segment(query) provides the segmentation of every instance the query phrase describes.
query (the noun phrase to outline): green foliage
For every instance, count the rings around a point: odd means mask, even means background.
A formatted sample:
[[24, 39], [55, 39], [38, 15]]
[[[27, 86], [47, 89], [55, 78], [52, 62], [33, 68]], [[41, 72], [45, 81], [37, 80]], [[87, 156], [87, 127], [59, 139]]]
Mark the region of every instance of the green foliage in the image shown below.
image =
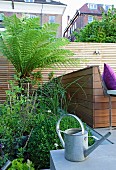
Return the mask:
[[88, 137], [88, 145], [90, 146], [94, 144], [95, 142], [95, 140], [92, 136], [91, 138], [92, 134], [90, 129], [88, 132], [89, 139]]
[[[49, 82], [44, 84], [43, 86], [39, 86], [38, 91], [37, 89], [38, 98], [39, 108], [40, 112], [47, 112], [51, 113], [50, 112], [56, 115], [57, 114], [59, 114], [59, 109], [63, 109], [67, 110], [66, 101], [66, 92], [62, 85], [60, 81], [60, 79], [54, 79]], [[63, 107], [64, 106], [66, 107]]]
[[23, 93], [22, 92], [24, 89], [21, 87], [17, 86], [15, 82], [11, 81], [10, 82], [10, 89], [6, 91], [7, 98], [6, 102], [2, 105], [1, 106], [1, 111], [2, 109], [0, 116], [1, 116], [0, 123], [1, 124], [0, 131], [0, 143], [4, 144], [4, 152], [7, 153], [8, 153], [8, 158], [12, 160], [13, 159], [16, 157], [19, 151], [21, 152], [22, 151], [18, 149], [22, 147], [24, 152], [27, 144], [27, 138], [29, 141], [28, 135], [30, 135], [34, 125], [33, 122], [36, 118], [37, 114], [35, 114], [37, 105], [36, 100], [37, 96], [36, 94], [31, 96], [29, 94], [28, 90]]
[[4, 146], [3, 143], [2, 145], [0, 141], [0, 170], [2, 166], [6, 163], [8, 155], [6, 154], [4, 154]]
[[[28, 158], [31, 162], [32, 161], [35, 169], [48, 168], [50, 165], [50, 150], [53, 150], [62, 148], [60, 141], [56, 132], [56, 124], [62, 114], [66, 114], [66, 111], [63, 112], [62, 108], [66, 103], [65, 96], [66, 92], [62, 85], [61, 86], [60, 80], [54, 79], [42, 86], [39, 85], [37, 92], [30, 96], [29, 92], [25, 88], [25, 93], [22, 93], [23, 88], [16, 85], [16, 83], [11, 81], [10, 84], [10, 89], [6, 92], [7, 96], [6, 102], [1, 106], [1, 110], [0, 115], [1, 116], [0, 123], [0, 143], [4, 144], [4, 154], [8, 154], [7, 158], [12, 161], [13, 159], [11, 170], [18, 169], [18, 168], [27, 169], [28, 167], [27, 162]], [[65, 130], [69, 128], [78, 128], [79, 126], [78, 122], [74, 118], [68, 117], [61, 121], [60, 129]], [[33, 169], [33, 165], [32, 167], [30, 163], [30, 168]]]
[[[51, 149], [56, 149], [55, 143], [59, 143], [59, 147], [61, 148], [61, 146], [55, 130], [56, 123], [60, 115], [59, 110], [56, 108], [60, 106], [59, 97], [64, 97], [63, 92], [64, 94], [63, 87], [60, 87], [60, 83], [52, 82], [49, 85], [45, 84], [43, 88], [40, 85], [37, 93], [35, 93], [30, 97], [28, 90], [22, 93], [23, 88], [16, 85], [16, 83], [10, 80], [10, 89], [6, 91], [7, 97], [7, 101], [1, 106], [0, 133], [0, 143], [4, 144], [4, 153], [8, 153], [8, 159], [12, 160], [18, 157], [25, 159], [25, 155], [29, 157], [29, 159], [33, 161], [35, 168], [48, 167], [49, 165], [49, 153]], [[51, 91], [49, 90], [52, 85]]]
[[[44, 114], [40, 114], [39, 116], [39, 120], [37, 125], [33, 132], [32, 137], [31, 139], [30, 137], [29, 148], [28, 150], [31, 154], [31, 159], [34, 164], [39, 166], [35, 168], [37, 169], [40, 168], [48, 168], [49, 166], [50, 154], [50, 150], [61, 149], [62, 147], [62, 146], [56, 132], [56, 124], [58, 120], [60, 117], [60, 115]], [[61, 129], [64, 130], [65, 130], [70, 127], [79, 127], [79, 124], [73, 119], [69, 121], [64, 119], [61, 125]]]
[[26, 160], [28, 161], [25, 163], [23, 163], [23, 159], [19, 158], [21, 159], [14, 159], [12, 162], [12, 164], [10, 168], [7, 169], [10, 170], [34, 170], [32, 163], [30, 160]]
[[53, 79], [54, 75], [54, 74], [53, 70], [52, 72], [48, 73], [48, 76], [49, 80]]
[[76, 37], [76, 41], [79, 42], [92, 42], [109, 43], [115, 43], [116, 41], [116, 10], [113, 8], [108, 10], [107, 14], [103, 13], [102, 16], [102, 20], [100, 21], [96, 20], [91, 23], [87, 25], [82, 29], [81, 28], [80, 33], [74, 33], [74, 34]]
[[61, 38], [56, 38], [56, 33], [58, 26], [57, 24], [44, 24], [41, 28], [39, 18], [35, 18], [21, 19], [17, 18], [16, 15], [12, 15], [14, 16], [4, 18], [4, 25], [6, 29], [6, 31], [2, 32], [0, 38], [0, 50], [3, 54], [3, 55], [7, 57], [14, 66], [16, 70], [17, 73], [20, 73], [20, 78], [22, 78], [29, 77], [32, 71], [37, 68], [43, 68], [51, 65], [55, 63], [62, 63], [69, 60], [67, 56], [71, 56], [72, 52], [68, 50], [61, 48], [63, 46], [69, 43], [67, 39]]
[[42, 75], [41, 71], [37, 71], [39, 72], [32, 72], [31, 74], [34, 78], [36, 81], [38, 78], [42, 79]]

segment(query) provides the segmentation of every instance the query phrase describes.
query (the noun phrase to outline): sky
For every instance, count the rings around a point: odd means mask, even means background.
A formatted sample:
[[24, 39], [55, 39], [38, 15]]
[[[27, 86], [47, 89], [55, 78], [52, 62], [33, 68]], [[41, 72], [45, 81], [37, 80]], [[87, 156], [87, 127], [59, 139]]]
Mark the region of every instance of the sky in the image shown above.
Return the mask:
[[[63, 16], [63, 32], [67, 25], [67, 17], [69, 14], [71, 20], [72, 16], [73, 17], [76, 11], [77, 10], [83, 5], [86, 3], [92, 3], [101, 4], [114, 5], [116, 8], [116, 0], [109, 0], [111, 1], [105, 0], [61, 0], [59, 1], [67, 5], [66, 9]], [[60, 0], [56, 0], [58, 1]]]

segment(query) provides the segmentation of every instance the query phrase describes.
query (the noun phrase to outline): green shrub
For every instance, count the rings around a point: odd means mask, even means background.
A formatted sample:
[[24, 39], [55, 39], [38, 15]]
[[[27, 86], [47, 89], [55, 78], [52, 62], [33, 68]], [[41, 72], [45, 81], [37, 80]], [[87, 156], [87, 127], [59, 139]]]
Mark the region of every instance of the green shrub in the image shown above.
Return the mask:
[[79, 33], [75, 32], [74, 31], [73, 36], [77, 37], [76, 38], [76, 41], [79, 42], [89, 42], [110, 43], [116, 43], [116, 32], [115, 34], [116, 30], [116, 9], [114, 8], [110, 9], [109, 9], [107, 13], [103, 13], [102, 15], [102, 19], [100, 20], [95, 20], [92, 22], [88, 24], [82, 29], [81, 29]]
[[[29, 134], [32, 128], [32, 133], [29, 140], [25, 150], [23, 150], [24, 153], [28, 153], [29, 157], [28, 158], [32, 161], [35, 166], [36, 169], [44, 168], [48, 168], [50, 161], [49, 163], [50, 150], [58, 149], [62, 148], [62, 147], [56, 132], [56, 124], [58, 120], [60, 117], [60, 115], [56, 115], [49, 113], [41, 113], [33, 115], [27, 114], [27, 121], [30, 120], [30, 123], [28, 123], [28, 128], [27, 126], [26, 130]], [[19, 117], [16, 116], [17, 112], [16, 114], [10, 116], [10, 120], [7, 114], [5, 120], [9, 125], [9, 126], [6, 131], [7, 133], [5, 134], [9, 133], [9, 136], [8, 136], [4, 134], [7, 139], [7, 141], [4, 141], [5, 147], [4, 151], [8, 153], [9, 153], [9, 157], [11, 160], [15, 158], [19, 155], [20, 157], [20, 154], [19, 153], [22, 146], [21, 143], [21, 135], [25, 129], [23, 128], [24, 124], [24, 122], [21, 122]], [[73, 127], [78, 127], [77, 121], [76, 123], [75, 120], [70, 121], [70, 122], [65, 120], [62, 124], [61, 129], [64, 130], [70, 127], [71, 128], [73, 124]], [[20, 120], [20, 127], [15, 125], [14, 127], [12, 124], [14, 122], [19, 122]], [[58, 144], [58, 146], [55, 145]], [[21, 127], [22, 125], [22, 129]], [[17, 131], [17, 135], [16, 133]]]
[[[25, 89], [25, 93], [23, 88], [16, 85], [15, 86], [16, 82], [10, 81], [10, 88], [11, 89], [6, 92], [7, 96], [7, 98], [6, 102], [2, 105], [1, 106], [1, 110], [0, 117], [1, 115], [0, 124], [1, 124], [0, 131], [0, 143], [4, 144], [4, 153], [8, 153], [8, 159], [12, 160], [18, 158], [16, 157], [23, 158], [24, 158], [25, 162], [29, 157], [33, 162], [36, 168], [47, 167], [49, 164], [49, 159], [48, 161], [49, 153], [50, 149], [55, 149], [54, 143], [57, 143], [58, 138], [55, 129], [56, 123], [58, 119], [58, 111], [57, 107], [60, 107], [60, 103], [59, 96], [61, 99], [61, 95], [63, 91], [63, 88], [57, 85], [56, 84], [55, 82], [51, 82], [54, 89], [50, 90], [50, 84], [48, 85], [45, 84], [43, 88], [39, 85], [39, 90], [38, 97], [36, 92], [32, 95], [30, 96], [28, 89]], [[49, 134], [54, 134], [50, 136], [51, 137], [50, 141], [54, 141], [49, 143], [49, 138]], [[48, 138], [48, 143], [47, 141]], [[44, 145], [45, 142], [45, 147]]]
[[[61, 86], [60, 81], [58, 84], [55, 79], [42, 87], [40, 85], [37, 92], [30, 96], [28, 91], [22, 94], [22, 87], [16, 86], [15, 83], [11, 82], [11, 88], [7, 92], [7, 101], [1, 106], [2, 110], [0, 114], [1, 114], [0, 125], [1, 123], [0, 130], [0, 143], [4, 144], [4, 154], [8, 154], [8, 159], [13, 160], [19, 158], [24, 160], [24, 164], [29, 159], [33, 164], [35, 169], [48, 168], [50, 164], [50, 150], [58, 149], [62, 148], [60, 141], [56, 132], [56, 124], [59, 119], [61, 115], [65, 113], [60, 109], [65, 102], [65, 89]], [[61, 121], [61, 125], [60, 129], [63, 130], [74, 127], [79, 127], [78, 122], [73, 118], [69, 118], [67, 117]]]
[[[28, 151], [31, 155], [31, 157], [30, 157], [32, 161], [35, 165], [39, 165], [35, 168], [48, 168], [50, 163], [50, 150], [61, 149], [62, 147], [60, 141], [56, 132], [56, 124], [58, 120], [60, 117], [60, 115], [58, 115], [38, 114], [39, 118], [35, 128], [34, 129], [28, 145]], [[69, 122], [68, 118], [64, 120], [61, 123], [61, 129], [64, 130], [65, 130], [72, 127], [79, 127], [79, 125], [76, 120], [69, 118], [71, 119]]]
[[65, 94], [66, 96], [66, 92], [65, 90], [61, 84], [60, 80], [54, 79], [50, 81], [49, 82], [44, 84], [43, 86], [39, 86], [38, 90], [37, 91], [38, 99], [36, 100], [38, 100], [40, 112], [50, 112], [54, 114], [59, 114], [59, 108], [61, 108], [62, 110], [62, 108], [66, 110], [67, 109], [66, 104], [66, 99]]
[[23, 163], [23, 159], [16, 159], [12, 161], [12, 165], [11, 166], [8, 170], [34, 170], [32, 163], [30, 160], [27, 160], [27, 162]]

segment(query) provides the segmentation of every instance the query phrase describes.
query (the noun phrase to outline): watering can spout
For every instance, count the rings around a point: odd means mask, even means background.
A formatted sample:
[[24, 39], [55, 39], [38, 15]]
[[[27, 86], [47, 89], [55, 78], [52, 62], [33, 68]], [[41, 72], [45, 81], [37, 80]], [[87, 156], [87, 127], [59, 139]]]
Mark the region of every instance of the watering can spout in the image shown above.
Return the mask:
[[103, 136], [100, 140], [96, 141], [93, 145], [86, 150], [84, 152], [84, 156], [86, 157], [92, 152], [105, 140], [111, 135], [111, 132], [108, 132], [107, 134]]

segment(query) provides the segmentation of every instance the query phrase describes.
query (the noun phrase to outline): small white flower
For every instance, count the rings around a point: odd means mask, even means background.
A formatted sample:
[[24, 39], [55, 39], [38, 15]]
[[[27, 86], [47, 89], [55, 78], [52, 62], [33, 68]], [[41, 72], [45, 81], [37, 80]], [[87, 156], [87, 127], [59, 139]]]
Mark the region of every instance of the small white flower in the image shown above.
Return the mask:
[[57, 149], [58, 145], [56, 142], [54, 145]]
[[48, 110], [48, 113], [51, 113], [51, 110]]
[[30, 163], [30, 161], [31, 160], [27, 159], [27, 163]]

